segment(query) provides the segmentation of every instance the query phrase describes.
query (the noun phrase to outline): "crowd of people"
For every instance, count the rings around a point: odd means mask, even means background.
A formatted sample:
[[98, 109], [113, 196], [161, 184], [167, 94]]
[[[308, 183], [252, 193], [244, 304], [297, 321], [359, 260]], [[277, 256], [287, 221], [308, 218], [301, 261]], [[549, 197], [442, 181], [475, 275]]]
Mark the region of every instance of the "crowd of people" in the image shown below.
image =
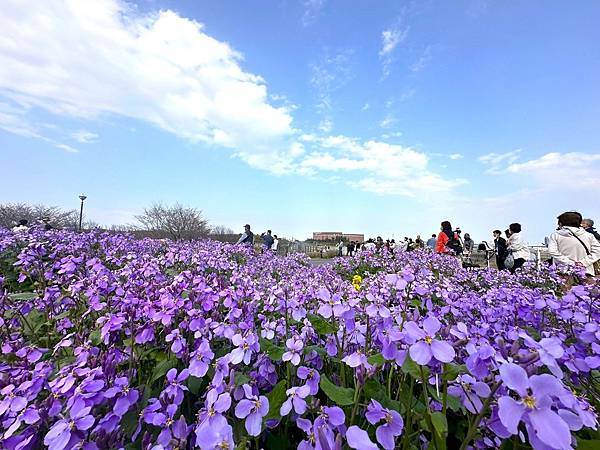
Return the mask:
[[[571, 211], [559, 215], [556, 231], [546, 239], [546, 245], [551, 258], [548, 262], [555, 264], [575, 265], [584, 268], [589, 276], [600, 275], [600, 234], [595, 230], [593, 219], [584, 219], [580, 213]], [[462, 234], [460, 228], [453, 228], [449, 221], [442, 221], [438, 235], [434, 233], [426, 242], [418, 234], [415, 239], [406, 237], [398, 242], [394, 239], [370, 238], [363, 242], [340, 240], [337, 246], [337, 256], [354, 256], [362, 252], [379, 252], [412, 251], [418, 249], [428, 249], [437, 253], [457, 256], [467, 262], [475, 250], [475, 242], [468, 233]], [[531, 259], [530, 247], [522, 235], [522, 227], [520, 223], [511, 223], [504, 233], [497, 229], [493, 231], [493, 252], [497, 268], [501, 270], [508, 270], [513, 273]], [[278, 238], [269, 231], [262, 233], [263, 251], [277, 251]], [[240, 238], [237, 243], [253, 244], [253, 235], [248, 224]], [[483, 250], [487, 250], [485, 244], [481, 244]]]
[[[547, 262], [554, 264], [574, 265], [584, 268], [589, 276], [600, 275], [600, 234], [595, 230], [593, 219], [584, 219], [580, 212], [570, 211], [557, 216], [557, 229], [544, 241], [551, 259]], [[381, 236], [368, 239], [364, 242], [351, 241], [347, 242], [341, 240], [337, 246], [337, 256], [353, 256], [363, 252], [380, 252], [411, 251], [419, 249], [428, 249], [437, 253], [456, 256], [468, 261], [475, 249], [475, 242], [466, 232], [463, 239], [460, 228], [453, 228], [449, 221], [442, 221], [438, 235], [434, 234], [425, 242], [418, 234], [415, 239], [406, 237], [398, 242], [393, 238], [384, 240]], [[530, 247], [522, 236], [522, 226], [518, 223], [511, 223], [504, 233], [498, 229], [493, 231], [493, 252], [497, 268], [501, 270], [508, 270], [513, 273], [531, 259]], [[279, 246], [279, 237], [268, 230], [260, 235], [262, 243], [262, 252], [277, 253]], [[237, 244], [254, 245], [254, 235], [249, 224], [246, 224]], [[13, 232], [26, 232], [29, 228], [28, 220], [23, 219], [13, 228]], [[52, 227], [47, 218], [42, 218], [40, 225], [49, 231]]]

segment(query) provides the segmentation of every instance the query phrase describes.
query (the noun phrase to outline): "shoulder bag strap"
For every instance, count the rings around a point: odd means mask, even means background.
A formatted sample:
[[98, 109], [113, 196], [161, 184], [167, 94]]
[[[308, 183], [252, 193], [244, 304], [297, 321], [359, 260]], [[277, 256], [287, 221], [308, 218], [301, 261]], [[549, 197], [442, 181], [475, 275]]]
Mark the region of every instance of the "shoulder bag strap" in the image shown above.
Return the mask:
[[588, 248], [582, 240], [577, 236], [569, 229], [568, 230], [571, 234], [574, 237], [581, 243], [585, 250], [587, 255], [589, 256], [591, 253]]

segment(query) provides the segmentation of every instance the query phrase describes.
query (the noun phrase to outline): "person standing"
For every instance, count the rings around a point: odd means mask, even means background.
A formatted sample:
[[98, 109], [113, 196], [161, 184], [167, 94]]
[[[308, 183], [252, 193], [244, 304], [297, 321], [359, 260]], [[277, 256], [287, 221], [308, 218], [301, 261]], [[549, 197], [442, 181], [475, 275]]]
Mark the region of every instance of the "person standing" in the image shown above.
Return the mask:
[[521, 235], [522, 228], [519, 223], [512, 223], [509, 227], [510, 236], [507, 241], [507, 250], [512, 253], [514, 260], [514, 264], [512, 268], [509, 268], [510, 272], [514, 274], [516, 270], [522, 266], [529, 259], [530, 255], [529, 247], [523, 239]]
[[436, 253], [444, 254], [451, 253], [458, 256], [462, 253], [462, 247], [458, 233], [453, 231], [451, 223], [448, 221], [443, 221], [440, 228], [441, 230], [437, 238], [435, 249]]
[[592, 234], [596, 239], [596, 240], [600, 241], [600, 233], [598, 233], [594, 227], [594, 222], [593, 220], [588, 218], [583, 220], [581, 225], [583, 229], [587, 232]]
[[588, 232], [583, 228], [581, 228], [582, 220], [581, 214], [577, 212], [565, 212], [557, 217], [559, 229], [550, 236], [548, 248], [550, 254], [555, 262], [568, 265], [576, 265], [581, 267], [585, 267], [587, 274], [591, 276], [597, 275], [594, 268], [594, 263], [600, 259], [600, 243], [593, 234]]
[[347, 246], [347, 255], [351, 257], [352, 257], [354, 253], [355, 245], [354, 241], [350, 241]]
[[343, 253], [344, 241], [342, 240], [341, 239], [337, 247], [338, 252], [337, 256], [339, 257], [343, 256]]
[[426, 244], [429, 249], [434, 250], [436, 245], [436, 235], [434, 234], [433, 233], [430, 239], [429, 238]]
[[415, 247], [421, 249], [419, 248], [424, 248], [425, 244], [423, 240], [421, 239], [420, 235], [417, 235], [416, 238], [415, 243]]
[[254, 242], [254, 234], [252, 233], [250, 228], [251, 228], [249, 224], [244, 225], [244, 232], [240, 237], [237, 242], [237, 244], [244, 244], [252, 246]]
[[494, 242], [494, 252], [496, 260], [496, 263], [498, 270], [505, 270], [506, 268], [504, 262], [505, 257], [506, 259], [507, 253], [507, 245], [506, 240], [502, 236], [502, 232], [499, 230], [493, 230]]
[[277, 254], [279, 241], [277, 234], [272, 237], [274, 238], [272, 247], [271, 248], [272, 252], [275, 254]]
[[262, 233], [261, 235], [263, 242], [263, 252], [268, 251], [270, 251], [274, 242], [274, 238], [273, 238], [271, 230], [267, 230], [267, 232], [266, 233]]

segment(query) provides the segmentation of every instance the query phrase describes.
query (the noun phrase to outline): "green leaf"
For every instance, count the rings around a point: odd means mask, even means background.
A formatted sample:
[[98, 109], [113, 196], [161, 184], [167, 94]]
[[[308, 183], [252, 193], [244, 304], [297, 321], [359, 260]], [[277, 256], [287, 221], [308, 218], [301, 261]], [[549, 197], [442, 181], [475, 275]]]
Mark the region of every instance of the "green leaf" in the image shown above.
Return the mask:
[[373, 355], [368, 358], [368, 363], [372, 365], [375, 365], [382, 366], [387, 362], [381, 353], [380, 353]]
[[327, 356], [327, 352], [326, 351], [323, 347], [316, 345], [309, 345], [311, 346], [306, 346], [304, 349], [304, 354], [308, 354], [312, 352], [313, 351], [317, 352], [319, 355], [323, 356]]
[[382, 404], [386, 408], [395, 410], [401, 413], [405, 413], [400, 402], [395, 400], [390, 399], [387, 395], [385, 387], [375, 379], [370, 379], [365, 382], [364, 389], [365, 396], [369, 399], [373, 399], [377, 401]]
[[598, 450], [600, 447], [600, 440], [587, 440], [577, 439], [577, 447], [575, 447], [579, 450]]
[[197, 395], [199, 394], [204, 384], [206, 383], [204, 379], [193, 376], [189, 376], [187, 380], [186, 379], [187, 386], [192, 394]]
[[326, 375], [322, 374], [320, 381], [320, 386], [327, 396], [332, 401], [339, 406], [348, 406], [354, 404], [354, 390], [350, 388], [339, 387], [333, 383], [328, 379]]
[[429, 376], [430, 370], [427, 366], [420, 366], [411, 359], [410, 355], [407, 354], [404, 362], [401, 368], [403, 372], [410, 375], [416, 379], [421, 380], [421, 369], [422, 367], [426, 380]]
[[102, 342], [101, 337], [101, 330], [99, 329], [95, 329], [97, 330], [92, 331], [89, 336], [90, 336], [90, 340], [94, 346], [98, 346]]
[[32, 300], [38, 298], [38, 294], [35, 292], [23, 292], [21, 293], [13, 293], [9, 294], [9, 298], [12, 300], [25, 300], [23, 301]]
[[131, 410], [125, 414], [121, 420], [121, 426], [124, 433], [128, 438], [131, 438], [137, 426], [138, 420], [138, 414], [135, 410]]
[[153, 383], [159, 379], [164, 377], [169, 370], [177, 366], [178, 360], [176, 359], [167, 359], [157, 364], [154, 369], [149, 383]]
[[261, 337], [259, 341], [261, 351], [267, 354], [271, 360], [276, 361], [281, 361], [282, 356], [285, 351], [285, 348], [277, 346], [270, 341]]
[[438, 411], [436, 411], [431, 414], [431, 420], [437, 434], [441, 437], [446, 436], [448, 431], [448, 425], [446, 417], [444, 414]]
[[307, 317], [315, 331], [320, 335], [325, 335], [334, 333], [337, 331], [334, 325], [326, 320], [320, 316], [313, 314], [307, 314]]
[[280, 419], [280, 410], [281, 406], [287, 398], [286, 391], [286, 380], [282, 380], [277, 383], [273, 389], [267, 396], [269, 403], [269, 411], [264, 420], [275, 419]]
[[236, 386], [240, 386], [244, 384], [247, 384], [250, 380], [250, 378], [246, 375], [240, 372], [236, 372], [234, 378], [234, 382]]
[[442, 380], [448, 381], [452, 381], [456, 379], [459, 374], [467, 373], [467, 369], [466, 365], [446, 364], [445, 363], [444, 368], [442, 375]]

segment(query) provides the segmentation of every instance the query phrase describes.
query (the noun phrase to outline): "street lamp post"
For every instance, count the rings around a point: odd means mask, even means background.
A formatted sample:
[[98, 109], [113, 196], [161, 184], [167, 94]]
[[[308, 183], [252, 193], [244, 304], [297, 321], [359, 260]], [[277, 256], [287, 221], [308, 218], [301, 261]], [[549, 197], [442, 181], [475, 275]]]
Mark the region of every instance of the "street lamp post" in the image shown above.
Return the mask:
[[85, 201], [87, 197], [83, 194], [82, 193], [79, 197], [81, 201], [80, 211], [79, 220], [79, 229], [80, 233], [82, 229], [82, 221], [83, 213], [84, 201]]

